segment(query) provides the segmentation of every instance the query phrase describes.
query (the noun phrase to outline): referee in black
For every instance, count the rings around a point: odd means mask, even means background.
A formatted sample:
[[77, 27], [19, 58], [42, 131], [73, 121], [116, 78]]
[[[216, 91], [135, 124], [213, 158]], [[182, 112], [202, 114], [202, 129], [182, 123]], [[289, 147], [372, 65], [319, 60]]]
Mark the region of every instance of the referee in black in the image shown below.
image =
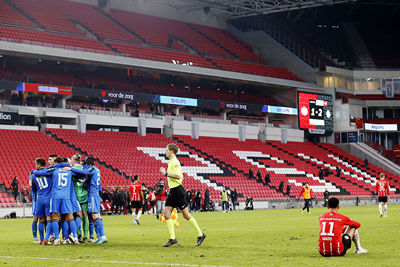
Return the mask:
[[194, 217], [190, 215], [188, 207], [188, 203], [186, 199], [186, 192], [183, 186], [182, 187], [183, 176], [180, 163], [176, 157], [178, 150], [178, 146], [172, 143], [167, 145], [166, 150], [166, 155], [169, 159], [167, 172], [164, 167], [160, 167], [160, 173], [167, 177], [170, 190], [165, 205], [164, 216], [166, 220], [167, 225], [170, 238], [166, 244], [164, 244], [164, 247], [168, 247], [177, 243], [178, 241], [175, 236], [173, 220], [172, 222], [171, 215], [174, 208], [178, 208], [182, 212], [183, 216], [193, 227], [197, 233], [198, 237], [197, 238], [196, 246], [200, 246], [206, 237], [206, 236], [201, 230]]

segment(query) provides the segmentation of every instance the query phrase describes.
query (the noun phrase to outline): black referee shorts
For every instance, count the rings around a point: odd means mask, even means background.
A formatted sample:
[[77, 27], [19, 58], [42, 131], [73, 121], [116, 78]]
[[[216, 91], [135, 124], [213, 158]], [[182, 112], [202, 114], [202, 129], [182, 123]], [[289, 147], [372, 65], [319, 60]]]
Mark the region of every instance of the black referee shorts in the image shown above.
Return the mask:
[[165, 206], [170, 206], [174, 208], [179, 208], [177, 209], [181, 210], [185, 209], [188, 205], [188, 203], [186, 199], [186, 192], [183, 186], [181, 184], [180, 186], [170, 189], [169, 193], [166, 200]]

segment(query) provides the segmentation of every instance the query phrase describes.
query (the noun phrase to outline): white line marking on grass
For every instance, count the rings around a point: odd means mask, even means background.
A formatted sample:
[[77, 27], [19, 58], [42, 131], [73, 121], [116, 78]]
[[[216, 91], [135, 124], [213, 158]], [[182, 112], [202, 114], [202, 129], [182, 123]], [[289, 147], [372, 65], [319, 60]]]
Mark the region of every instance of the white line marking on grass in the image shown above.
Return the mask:
[[229, 266], [207, 265], [188, 264], [170, 263], [145, 262], [138, 262], [122, 261], [118, 261], [96, 260], [75, 259], [61, 258], [53, 258], [37, 257], [33, 257], [11, 256], [4, 256], [0, 255], [0, 258], [17, 259], [24, 259], [39, 260], [43, 260], [64, 261], [80, 262], [99, 263], [109, 263], [122, 264], [143, 265], [148, 265], [169, 266], [178, 266], [199, 267], [231, 267]]

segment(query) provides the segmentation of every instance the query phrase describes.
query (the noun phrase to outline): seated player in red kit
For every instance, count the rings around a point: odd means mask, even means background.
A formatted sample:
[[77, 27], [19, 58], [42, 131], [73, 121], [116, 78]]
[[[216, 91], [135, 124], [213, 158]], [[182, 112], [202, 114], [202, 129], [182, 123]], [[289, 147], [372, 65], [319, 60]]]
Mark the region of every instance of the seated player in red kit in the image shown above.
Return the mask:
[[319, 217], [320, 230], [319, 231], [319, 240], [318, 245], [320, 254], [323, 256], [344, 256], [351, 245], [352, 239], [356, 247], [355, 254], [364, 254], [368, 252], [367, 250], [361, 247], [359, 234], [357, 230], [361, 225], [359, 222], [352, 220], [348, 217], [338, 213], [339, 207], [339, 200], [333, 197], [328, 200], [328, 207], [329, 211]]

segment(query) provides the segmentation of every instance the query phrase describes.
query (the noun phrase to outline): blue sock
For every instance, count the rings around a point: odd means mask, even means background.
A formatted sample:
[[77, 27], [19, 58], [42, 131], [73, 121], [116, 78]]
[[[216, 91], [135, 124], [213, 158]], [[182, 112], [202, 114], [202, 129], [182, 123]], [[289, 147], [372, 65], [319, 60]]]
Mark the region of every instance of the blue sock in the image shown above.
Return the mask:
[[43, 241], [44, 239], [44, 231], [45, 227], [43, 222], [39, 222], [39, 224], [38, 228], [40, 237], [40, 241]]
[[89, 225], [89, 230], [90, 238], [93, 239], [94, 239], [94, 226], [93, 222], [90, 222]]
[[64, 239], [68, 239], [69, 231], [69, 225], [67, 221], [62, 221], [61, 225], [62, 231], [62, 235]]
[[37, 222], [33, 221], [32, 222], [32, 230], [33, 238], [37, 238]]
[[55, 239], [59, 239], [59, 225], [58, 221], [54, 221], [50, 224], [52, 224], [52, 229], [55, 236]]
[[[77, 230], [78, 232], [78, 229], [81, 229], [82, 219], [79, 217], [78, 216], [75, 220], [75, 222]], [[82, 234], [82, 231], [81, 232]]]
[[47, 223], [46, 230], [45, 238], [43, 239], [48, 240], [53, 231], [52, 230], [52, 221], [48, 221]]
[[98, 222], [100, 219], [101, 218], [97, 218], [93, 220], [94, 228], [98, 239], [99, 238], [101, 237], [101, 231], [100, 231], [98, 226], [99, 226]]
[[72, 233], [75, 239], [76, 237], [77, 239], [77, 229], [76, 224], [74, 220], [71, 220], [67, 223], [69, 223], [69, 226]]
[[101, 218], [96, 218], [94, 221], [96, 232], [98, 238], [104, 236], [105, 236], [104, 229], [104, 224]]
[[96, 223], [100, 226], [98, 226], [101, 233], [101, 236], [104, 237], [105, 237], [104, 226], [103, 220], [101, 219]]

